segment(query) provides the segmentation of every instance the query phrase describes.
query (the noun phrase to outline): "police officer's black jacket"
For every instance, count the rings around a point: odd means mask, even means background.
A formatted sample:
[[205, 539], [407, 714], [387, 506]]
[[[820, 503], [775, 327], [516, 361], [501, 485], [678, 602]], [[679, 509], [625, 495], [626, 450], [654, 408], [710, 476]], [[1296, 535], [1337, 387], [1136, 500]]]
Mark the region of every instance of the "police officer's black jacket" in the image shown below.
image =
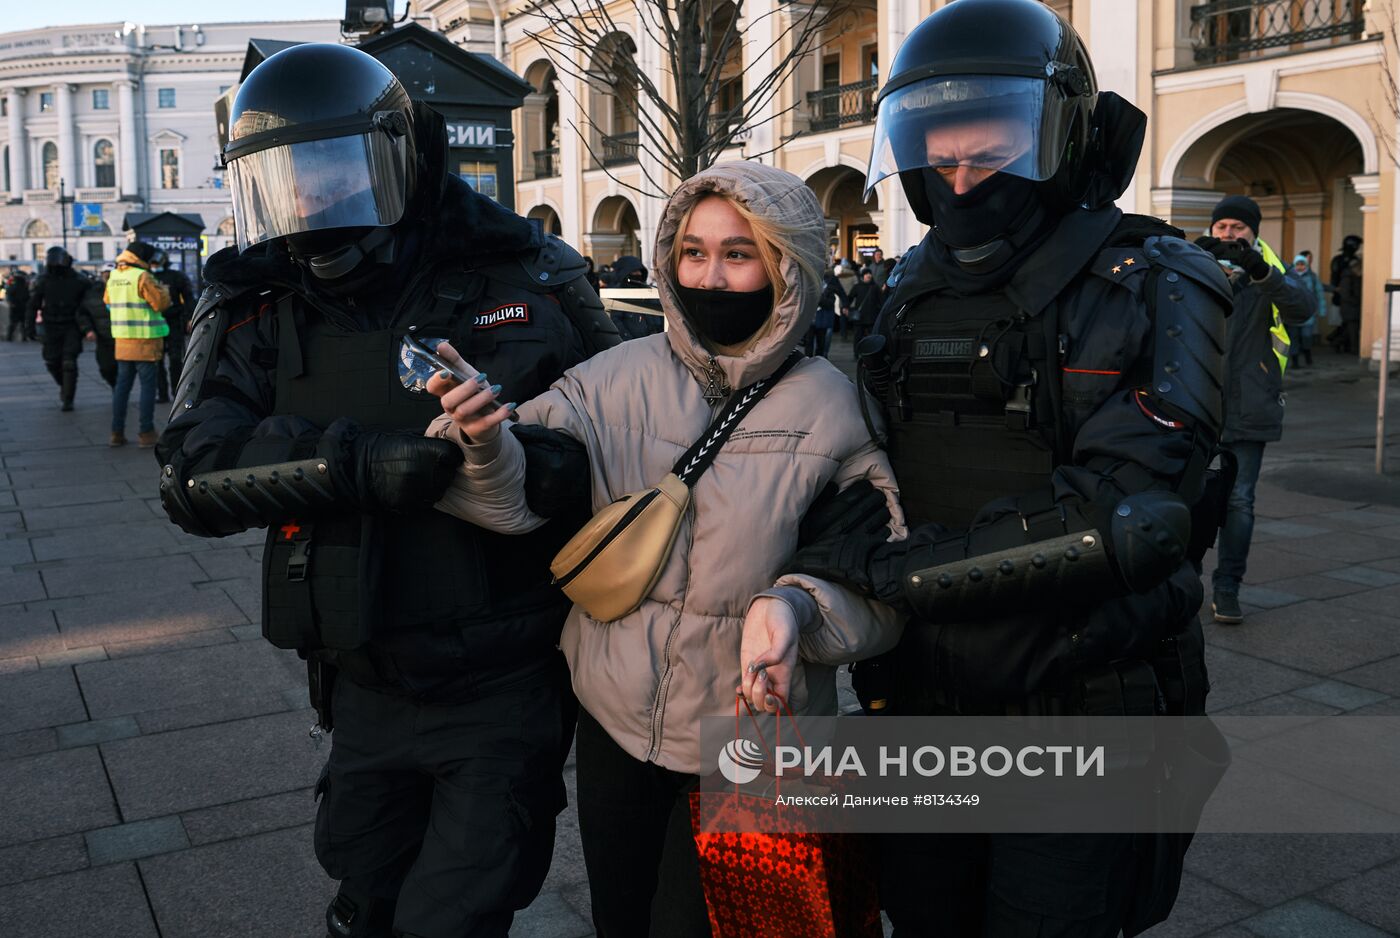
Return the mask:
[[[318, 289], [279, 246], [257, 245], [240, 255], [228, 248], [212, 257], [204, 272], [209, 285], [195, 310], [192, 341], [171, 421], [156, 447], [166, 480], [187, 480], [204, 473], [297, 460], [311, 455], [327, 427], [347, 417], [372, 430], [420, 431], [441, 411], [436, 398], [404, 388], [398, 367], [405, 335], [449, 341], [503, 389], [504, 400], [529, 400], [600, 345], [616, 344], [616, 332], [584, 336], [578, 323], [593, 316], [607, 323], [571, 249], [449, 176], [431, 219], [407, 236], [417, 246], [417, 262], [398, 276], [394, 289], [345, 301]], [[554, 646], [569, 604], [549, 583], [547, 562], [580, 521], [565, 517], [529, 536], [495, 536], [430, 508], [398, 515], [360, 512], [343, 502], [313, 518], [270, 519], [264, 562], [264, 632], [285, 646], [286, 620], [303, 621], [311, 604], [322, 630], [341, 626], [336, 617], [361, 620], [368, 643], [337, 654], [341, 671], [359, 683], [435, 699], [465, 697], [481, 674], [534, 666]], [[287, 544], [294, 544], [312, 527], [307, 594], [292, 571]], [[220, 535], [230, 531], [191, 530], [191, 534]]]
[[37, 279], [28, 300], [28, 321], [35, 322], [36, 312], [41, 310], [46, 328], [65, 328], [77, 324], [82, 303], [93, 282], [67, 266], [52, 266]]
[[171, 305], [161, 314], [173, 328], [183, 329], [193, 308], [193, 289], [189, 278], [181, 271], [169, 267], [153, 273], [154, 278], [167, 288], [171, 298]]
[[[910, 554], [954, 530], [979, 529], [1007, 516], [1044, 517], [1068, 505], [1106, 532], [1114, 508], [1126, 495], [1151, 489], [1178, 490], [1189, 504], [1200, 498], [1204, 463], [1219, 437], [1219, 343], [1229, 302], [1228, 285], [1214, 259], [1159, 221], [1123, 214], [1111, 207], [1068, 214], [1004, 285], [980, 293], [955, 267], [932, 233], [892, 273], [877, 332], [886, 336], [894, 373], [883, 392], [892, 462], [911, 527]], [[1031, 612], [960, 622], [911, 622], [897, 656], [914, 675], [916, 701], [905, 712], [949, 705], [968, 713], [1025, 695], [1066, 689], [1084, 669], [1126, 659], [1151, 659], [1159, 640], [1183, 629], [1202, 603], [1202, 586], [1192, 564], [1183, 561], [1173, 574], [1148, 592], [1110, 596], [1062, 592], [1056, 603]], [[1216, 366], [1213, 413], [1169, 380], [1183, 362], [1157, 361], [1158, 330], [1197, 320]]]

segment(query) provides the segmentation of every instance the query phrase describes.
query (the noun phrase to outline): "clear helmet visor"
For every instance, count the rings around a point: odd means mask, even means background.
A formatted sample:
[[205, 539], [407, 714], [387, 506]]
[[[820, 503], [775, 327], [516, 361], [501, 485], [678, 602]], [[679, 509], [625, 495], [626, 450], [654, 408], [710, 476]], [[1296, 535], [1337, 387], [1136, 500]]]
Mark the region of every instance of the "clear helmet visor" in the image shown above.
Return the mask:
[[365, 133], [272, 146], [231, 160], [228, 165], [237, 241], [240, 251], [260, 242], [301, 233], [335, 228], [374, 227], [396, 224], [403, 216], [408, 186], [407, 137], [371, 131]]
[[871, 161], [867, 174], [866, 195], [880, 180], [900, 172], [931, 167], [953, 173], [960, 167], [983, 171], [1003, 172], [1038, 181], [1050, 179], [1058, 168], [1072, 116], [1068, 102], [1042, 79], [1010, 76], [938, 76], [910, 84], [886, 95], [879, 104]]

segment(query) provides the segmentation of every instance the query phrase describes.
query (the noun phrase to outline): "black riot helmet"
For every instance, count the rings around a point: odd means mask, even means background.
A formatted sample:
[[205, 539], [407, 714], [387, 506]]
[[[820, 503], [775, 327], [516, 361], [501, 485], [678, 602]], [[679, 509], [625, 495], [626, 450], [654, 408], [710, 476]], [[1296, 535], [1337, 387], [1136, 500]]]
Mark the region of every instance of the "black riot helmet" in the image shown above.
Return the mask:
[[45, 263], [46, 267], [54, 268], [61, 267], [72, 267], [72, 258], [64, 248], [55, 246], [48, 248], [46, 252]]
[[[892, 61], [888, 80], [880, 92], [873, 150], [867, 177], [867, 193], [881, 180], [897, 172], [917, 218], [937, 229], [951, 246], [966, 248], [1035, 224], [1024, 204], [1030, 201], [1055, 216], [1082, 204], [1098, 208], [1125, 190], [1141, 147], [1146, 117], [1114, 94], [1098, 92], [1093, 66], [1079, 37], [1070, 24], [1038, 0], [958, 0], [933, 13], [911, 32]], [[960, 168], [995, 171], [1001, 178], [978, 184], [972, 193], [955, 193], [949, 182]]]
[[389, 228], [400, 221], [413, 194], [418, 165], [412, 104], [402, 85], [390, 70], [365, 52], [344, 45], [309, 43], [290, 47], [262, 61], [239, 87], [229, 117], [229, 141], [224, 149], [239, 250], [264, 241], [285, 239], [293, 254], [308, 258], [312, 272], [327, 279], [344, 276], [366, 257], [392, 240]]

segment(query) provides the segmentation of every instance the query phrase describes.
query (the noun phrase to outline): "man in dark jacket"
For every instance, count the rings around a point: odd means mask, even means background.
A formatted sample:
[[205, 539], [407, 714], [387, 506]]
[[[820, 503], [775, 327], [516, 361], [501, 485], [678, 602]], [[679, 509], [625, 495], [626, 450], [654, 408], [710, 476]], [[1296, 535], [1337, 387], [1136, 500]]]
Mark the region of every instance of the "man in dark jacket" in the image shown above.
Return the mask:
[[880, 285], [876, 282], [875, 273], [879, 268], [868, 268], [862, 274], [861, 279], [853, 288], [850, 294], [847, 317], [852, 327], [852, 344], [857, 344], [869, 333], [881, 307], [882, 293]]
[[111, 387], [115, 387], [118, 369], [115, 357], [115, 340], [112, 334], [110, 311], [103, 300], [106, 284], [114, 265], [110, 265], [102, 270], [85, 296], [79, 322], [88, 337], [94, 341], [94, 356], [101, 378]]
[[165, 343], [164, 356], [168, 365], [168, 380], [165, 366], [157, 371], [157, 403], [170, 403], [169, 393], [171, 388], [177, 385], [182, 368], [190, 315], [194, 307], [193, 287], [189, 279], [183, 272], [170, 267], [167, 252], [158, 249], [153, 257], [151, 270], [154, 277], [166, 287], [171, 297], [171, 304], [162, 314], [170, 328]]
[[5, 281], [6, 297], [9, 315], [6, 336], [6, 341], [14, 341], [17, 334], [22, 341], [29, 341], [36, 338], [34, 318], [28, 312], [30, 293], [28, 277], [23, 271], [13, 270]]
[[1215, 622], [1238, 625], [1244, 619], [1237, 595], [1245, 572], [1254, 523], [1253, 503], [1266, 442], [1281, 439], [1285, 402], [1281, 383], [1291, 347], [1284, 335], [1290, 328], [1298, 333], [1313, 313], [1313, 297], [1297, 281], [1286, 277], [1282, 263], [1257, 233], [1262, 216], [1256, 202], [1244, 196], [1227, 196], [1213, 209], [1211, 234], [1196, 241], [1220, 260], [1229, 273], [1234, 302], [1226, 333], [1226, 364], [1225, 427], [1221, 446], [1233, 455], [1238, 470], [1218, 544], [1217, 564], [1213, 577], [1213, 607]]
[[1362, 293], [1363, 249], [1359, 243], [1353, 253], [1346, 258], [1338, 273], [1337, 279], [1336, 296], [1341, 322], [1338, 350], [1345, 354], [1357, 355], [1360, 351], [1359, 339], [1361, 316]]
[[41, 311], [44, 327], [42, 350], [45, 366], [60, 388], [61, 411], [73, 411], [78, 374], [78, 358], [82, 350], [83, 332], [80, 326], [83, 303], [92, 283], [73, 269], [71, 256], [61, 247], [51, 247], [46, 254], [46, 269], [34, 285], [29, 302], [28, 321], [33, 322]]
[[[1198, 610], [1203, 599], [1192, 520], [1222, 424], [1222, 353], [1229, 288], [1217, 262], [1159, 219], [1125, 215], [1114, 206], [1137, 166], [1147, 118], [1124, 100], [1097, 89], [1087, 52], [1069, 23], [1036, 0], [957, 0], [929, 16], [903, 41], [880, 93], [869, 188], [896, 172], [915, 215], [932, 229], [892, 272], [876, 333], [884, 347], [863, 356], [864, 385], [881, 403], [910, 537], [891, 544], [880, 534], [829, 539], [798, 552], [796, 571], [845, 580], [912, 614], [896, 651], [854, 669], [857, 695], [871, 711], [909, 715], [1111, 717], [1202, 714], [1207, 687]], [[897, 936], [1114, 938], [1134, 935], [1166, 917], [1175, 898], [1188, 838], [1172, 833], [889, 834], [881, 839], [881, 898]], [[1176, 760], [1134, 768], [1126, 786], [1144, 800], [1170, 787]]]
[[804, 351], [810, 357], [828, 357], [830, 342], [836, 319], [835, 307], [838, 299], [844, 308], [849, 302], [849, 298], [839, 279], [831, 270], [823, 275], [823, 283], [815, 316], [804, 340]]
[[265, 526], [263, 630], [270, 642], [306, 656], [320, 727], [336, 730], [318, 792], [315, 853], [340, 888], [325, 917], [332, 938], [505, 938], [514, 914], [536, 896], [550, 865], [556, 816], [566, 802], [561, 773], [576, 711], [557, 642], [570, 603], [550, 583], [548, 561], [588, 514], [587, 467], [582, 447], [548, 433], [521, 431], [530, 459], [549, 468], [526, 479], [570, 480], [563, 490], [531, 489], [533, 509], [556, 522], [520, 538], [494, 535], [432, 509], [462, 458], [458, 446], [422, 435], [440, 405], [425, 389], [437, 344], [448, 340], [515, 401], [536, 396], [591, 351], [617, 342], [576, 253], [447, 173], [447, 130], [442, 116], [409, 98], [397, 78], [376, 60], [349, 46], [307, 43], [268, 57], [242, 82], [231, 112], [227, 162], [239, 244], [210, 258], [172, 419], [159, 441], [162, 503], [173, 520], [190, 533], [212, 537]]

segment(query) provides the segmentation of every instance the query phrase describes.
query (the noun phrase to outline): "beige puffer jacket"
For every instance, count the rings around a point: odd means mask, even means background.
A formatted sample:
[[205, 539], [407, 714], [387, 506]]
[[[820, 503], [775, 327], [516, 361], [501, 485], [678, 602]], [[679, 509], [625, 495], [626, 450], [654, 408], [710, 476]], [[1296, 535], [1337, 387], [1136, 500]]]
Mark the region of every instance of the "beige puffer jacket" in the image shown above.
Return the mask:
[[[609, 624], [599, 623], [575, 605], [561, 639], [579, 700], [627, 753], [677, 772], [700, 772], [699, 718], [734, 714], [742, 624], [753, 596], [777, 585], [798, 586], [811, 595], [789, 702], [798, 713], [835, 713], [835, 666], [881, 653], [896, 644], [901, 623], [890, 609], [823, 580], [781, 575], [796, 546], [800, 519], [828, 481], [842, 488], [865, 477], [888, 495], [897, 536], [904, 530], [889, 462], [867, 432], [852, 383], [825, 359], [802, 359], [745, 418], [695, 486], [688, 514], [659, 582], [636, 612]], [[743, 355], [711, 357], [679, 312], [669, 260], [677, 227], [687, 208], [708, 191], [730, 193], [758, 214], [801, 226], [799, 250], [817, 272], [824, 268], [825, 226], [813, 192], [795, 175], [758, 163], [719, 164], [681, 184], [666, 207], [657, 237], [655, 278], [670, 330], [604, 352], [568, 371], [548, 392], [518, 407], [521, 421], [548, 426], [584, 443], [591, 463], [593, 510], [660, 481], [686, 449], [705, 432], [714, 412], [703, 396], [708, 374], [717, 367], [732, 390], [746, 386], [776, 370], [804, 335], [815, 311], [820, 285], [787, 256], [781, 266], [787, 284], [772, 317]], [[493, 444], [463, 446], [467, 461], [438, 508], [498, 532], [523, 532], [543, 523], [526, 508], [522, 487], [524, 457], [513, 434], [503, 432]], [[431, 424], [427, 433], [462, 442], [445, 415]]]

